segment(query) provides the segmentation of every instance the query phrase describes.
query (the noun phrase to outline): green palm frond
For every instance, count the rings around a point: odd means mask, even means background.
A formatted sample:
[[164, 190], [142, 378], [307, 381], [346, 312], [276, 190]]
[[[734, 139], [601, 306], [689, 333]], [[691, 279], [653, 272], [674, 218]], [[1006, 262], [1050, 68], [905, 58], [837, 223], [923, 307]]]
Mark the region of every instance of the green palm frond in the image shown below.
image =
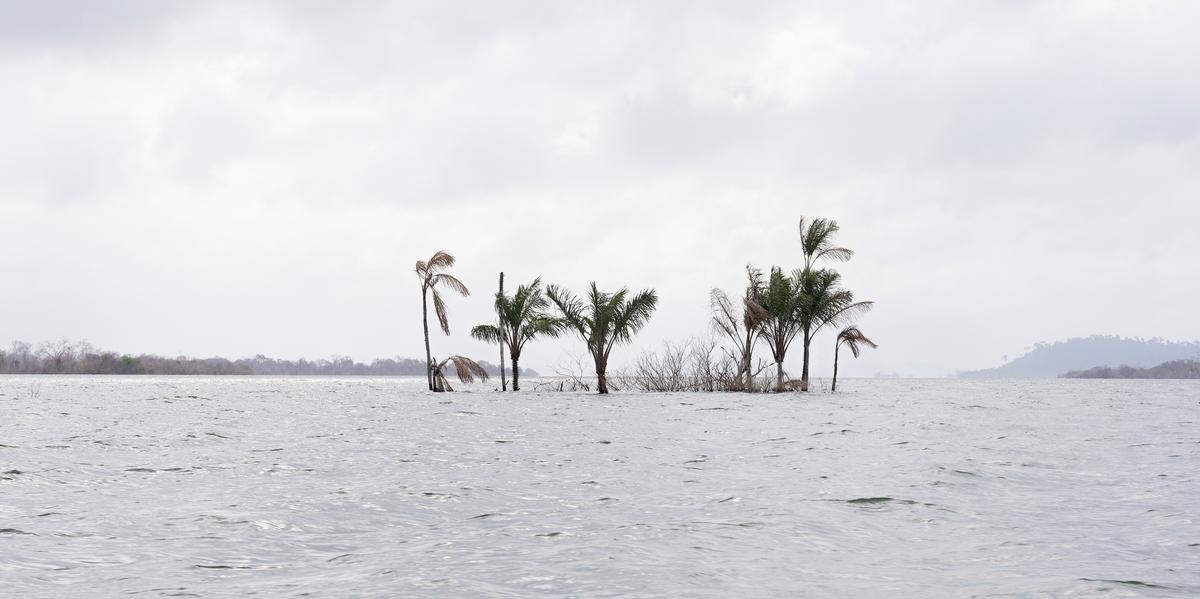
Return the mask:
[[504, 334], [497, 325], [477, 325], [471, 329], [470, 333], [473, 338], [490, 343], [500, 343], [504, 342]]

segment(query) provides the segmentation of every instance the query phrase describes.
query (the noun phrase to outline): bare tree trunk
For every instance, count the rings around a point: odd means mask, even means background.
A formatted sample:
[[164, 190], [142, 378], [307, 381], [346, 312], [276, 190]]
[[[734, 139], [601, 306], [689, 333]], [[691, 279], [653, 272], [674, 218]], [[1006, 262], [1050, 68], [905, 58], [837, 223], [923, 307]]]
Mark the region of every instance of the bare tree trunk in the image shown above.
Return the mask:
[[801, 377], [801, 391], [807, 392], [809, 388], [809, 373], [810, 351], [810, 334], [809, 327], [805, 326], [803, 333], [803, 361]]
[[[504, 321], [502, 317], [498, 319], [498, 329], [501, 337], [500, 346], [500, 371], [502, 383], [502, 391], [507, 391], [507, 384], [505, 372], [505, 348]], [[499, 278], [499, 293], [503, 297], [504, 289], [504, 273], [500, 271]], [[515, 359], [514, 361], [513, 390], [516, 391], [517, 387], [515, 367]]]
[[831, 387], [831, 392], [836, 392], [836, 388], [838, 371], [838, 356], [840, 348], [840, 342], [835, 345], [835, 359], [833, 371], [833, 377]]
[[426, 354], [426, 358], [427, 384], [430, 391], [434, 391], [434, 382], [432, 362], [430, 347], [429, 333], [427, 313], [427, 296], [426, 289], [422, 288], [422, 303], [423, 321], [424, 339]]
[[512, 391], [519, 391], [519, 366], [518, 364], [519, 356], [514, 354], [512, 357]]
[[780, 392], [784, 391], [784, 380], [783, 369], [782, 365], [783, 361], [781, 358], [777, 358], [776, 364], [777, 366], [777, 376], [776, 391]]

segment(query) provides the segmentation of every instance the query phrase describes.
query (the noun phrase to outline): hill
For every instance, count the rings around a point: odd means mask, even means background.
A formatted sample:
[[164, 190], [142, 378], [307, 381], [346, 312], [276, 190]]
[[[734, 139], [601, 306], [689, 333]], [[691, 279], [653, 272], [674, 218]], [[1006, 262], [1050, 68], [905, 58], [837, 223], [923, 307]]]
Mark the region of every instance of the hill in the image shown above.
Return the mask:
[[1080, 371], [1097, 367], [1116, 367], [1124, 365], [1136, 368], [1148, 368], [1177, 360], [1200, 359], [1200, 342], [1172, 342], [1159, 339], [1134, 339], [1098, 335], [1084, 338], [1074, 338], [1053, 343], [1039, 343], [1029, 352], [999, 367], [958, 373], [960, 377], [973, 378], [1054, 378], [1070, 371]]
[[1200, 379], [1200, 360], [1177, 360], [1168, 362], [1149, 368], [1139, 368], [1123, 365], [1115, 368], [1104, 366], [1081, 371], [1070, 371], [1061, 376], [1065, 378], [1096, 379]]

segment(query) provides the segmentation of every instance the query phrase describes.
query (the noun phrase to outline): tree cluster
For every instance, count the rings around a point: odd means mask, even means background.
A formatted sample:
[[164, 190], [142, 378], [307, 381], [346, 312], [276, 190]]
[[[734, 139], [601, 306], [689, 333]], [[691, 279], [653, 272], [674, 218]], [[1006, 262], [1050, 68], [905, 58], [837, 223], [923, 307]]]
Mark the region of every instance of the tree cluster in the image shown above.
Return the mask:
[[[20, 341], [13, 342], [9, 350], [0, 350], [0, 374], [183, 375], [260, 375], [283, 376], [425, 376], [426, 368], [421, 360], [405, 358], [376, 359], [369, 363], [357, 362], [348, 357], [336, 356], [328, 359], [298, 360], [273, 359], [262, 355], [234, 360], [223, 358], [166, 357], [148, 354], [134, 355], [98, 350], [86, 341], [75, 342], [64, 339], [36, 346]], [[498, 373], [499, 367], [481, 360], [478, 364], [488, 374]], [[537, 377], [536, 372], [527, 369], [521, 374]]]
[[[853, 322], [872, 308], [873, 302], [856, 300], [852, 291], [843, 287], [841, 274], [825, 264], [850, 260], [854, 252], [835, 243], [840, 228], [836, 221], [819, 218], [810, 221], [802, 217], [799, 226], [803, 265], [790, 271], [774, 265], [767, 274], [752, 266], [746, 268], [746, 286], [737, 303], [722, 289], [711, 290], [712, 328], [724, 344], [692, 341], [678, 346], [667, 345], [661, 353], [645, 353], [626, 378], [636, 388], [649, 391], [668, 390], [784, 391], [790, 389], [809, 390], [811, 343], [821, 330], [842, 326], [835, 339], [833, 391], [836, 387], [838, 358], [842, 347], [847, 347], [856, 358], [864, 347], [877, 347]], [[789, 350], [797, 340], [803, 350], [802, 366], [799, 381], [787, 377], [783, 365]], [[769, 352], [770, 360], [754, 363], [755, 350], [761, 345]], [[776, 370], [774, 383], [759, 379], [758, 375], [771, 366]], [[722, 353], [716, 359], [712, 355], [717, 348]]]

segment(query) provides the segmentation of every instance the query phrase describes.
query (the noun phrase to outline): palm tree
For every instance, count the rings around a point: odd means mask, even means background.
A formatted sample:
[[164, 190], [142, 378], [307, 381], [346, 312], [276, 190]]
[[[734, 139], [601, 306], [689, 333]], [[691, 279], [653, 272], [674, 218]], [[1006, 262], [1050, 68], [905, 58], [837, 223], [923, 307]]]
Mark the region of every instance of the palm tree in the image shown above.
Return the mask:
[[421, 282], [424, 337], [427, 360], [427, 377], [429, 390], [435, 390], [434, 362], [431, 355], [428, 322], [428, 296], [431, 289], [436, 314], [443, 332], [448, 335], [449, 328], [445, 304], [437, 289], [438, 285], [444, 284], [463, 296], [469, 296], [469, 292], [463, 283], [453, 276], [443, 272], [454, 265], [455, 258], [443, 250], [437, 252], [427, 261], [416, 261], [415, 270]]
[[776, 391], [784, 391], [783, 363], [790, 345], [802, 328], [800, 317], [800, 306], [802, 301], [799, 290], [799, 283], [795, 278], [785, 275], [779, 267], [772, 267], [767, 283], [759, 298], [759, 304], [768, 316], [761, 324], [761, 336], [767, 343], [777, 368]]
[[529, 285], [520, 285], [512, 297], [507, 297], [501, 292], [496, 295], [495, 306], [499, 319], [499, 325], [478, 325], [472, 329], [471, 334], [474, 338], [508, 347], [512, 363], [512, 389], [519, 392], [519, 361], [523, 348], [529, 341], [538, 336], [556, 337], [563, 328], [563, 322], [545, 313], [550, 304], [542, 290], [540, 278], [535, 280]]
[[657, 306], [657, 295], [653, 289], [644, 290], [631, 297], [628, 288], [623, 288], [615, 293], [600, 292], [593, 281], [586, 302], [568, 291], [553, 285], [547, 288], [547, 295], [561, 313], [563, 325], [576, 331], [583, 339], [594, 360], [599, 394], [608, 394], [606, 369], [613, 346], [631, 341], [633, 335], [647, 323]]
[[863, 334], [859, 328], [855, 325], [850, 325], [843, 329], [837, 336], [835, 347], [835, 357], [831, 392], [836, 392], [837, 377], [838, 371], [838, 354], [840, 347], [844, 344], [849, 348], [855, 358], [860, 357], [861, 346], [873, 348], [878, 348], [877, 344]]
[[458, 355], [453, 355], [430, 368], [433, 380], [433, 391], [437, 392], [450, 391], [454, 390], [450, 385], [445, 372], [446, 367], [450, 362], [454, 365], [459, 381], [465, 383], [473, 383], [476, 376], [482, 381], [489, 380], [485, 369], [476, 362], [468, 358]]
[[761, 298], [764, 288], [761, 271], [748, 265], [747, 270], [748, 282], [743, 299], [741, 315], [737, 314], [729, 297], [720, 289], [711, 290], [710, 302], [713, 313], [713, 327], [731, 340], [737, 354], [730, 356], [738, 361], [737, 386], [744, 390], [753, 390], [751, 367], [753, 349], [764, 323], [771, 316], [761, 304]]
[[[799, 272], [804, 274], [793, 277], [800, 283], [804, 293], [811, 293], [810, 282], [820, 282], [823, 275], [815, 275], [815, 266], [822, 260], [826, 259], [843, 263], [853, 258], [853, 251], [835, 244], [835, 240], [841, 229], [836, 220], [817, 218], [810, 221], [805, 217], [801, 217], [799, 224], [802, 251], [804, 258], [804, 267]], [[824, 306], [829, 298], [811, 297], [804, 302], [802, 318], [802, 327], [804, 334], [802, 339], [803, 355], [801, 378], [801, 391], [808, 391], [810, 356], [810, 347], [813, 335], [821, 328], [821, 314], [818, 309]]]
[[803, 362], [800, 387], [802, 391], [807, 391], [809, 387], [810, 346], [817, 333], [829, 324], [834, 326], [853, 319], [869, 311], [875, 302], [867, 301], [855, 301], [853, 293], [840, 287], [841, 275], [832, 269], [807, 270], [798, 270], [793, 273], [793, 278], [799, 282], [798, 294], [797, 315], [802, 334]]
[[[502, 392], [507, 391], [506, 367], [505, 360], [505, 343], [503, 340], [503, 334], [500, 334], [501, 339], [499, 343], [500, 349], [500, 370], [502, 386]], [[504, 296], [504, 272], [499, 272], [499, 286], [497, 298]], [[500, 313], [498, 305], [497, 307], [497, 313], [499, 317], [498, 322], [501, 332], [503, 329], [503, 317]], [[474, 331], [471, 333], [474, 335]]]

